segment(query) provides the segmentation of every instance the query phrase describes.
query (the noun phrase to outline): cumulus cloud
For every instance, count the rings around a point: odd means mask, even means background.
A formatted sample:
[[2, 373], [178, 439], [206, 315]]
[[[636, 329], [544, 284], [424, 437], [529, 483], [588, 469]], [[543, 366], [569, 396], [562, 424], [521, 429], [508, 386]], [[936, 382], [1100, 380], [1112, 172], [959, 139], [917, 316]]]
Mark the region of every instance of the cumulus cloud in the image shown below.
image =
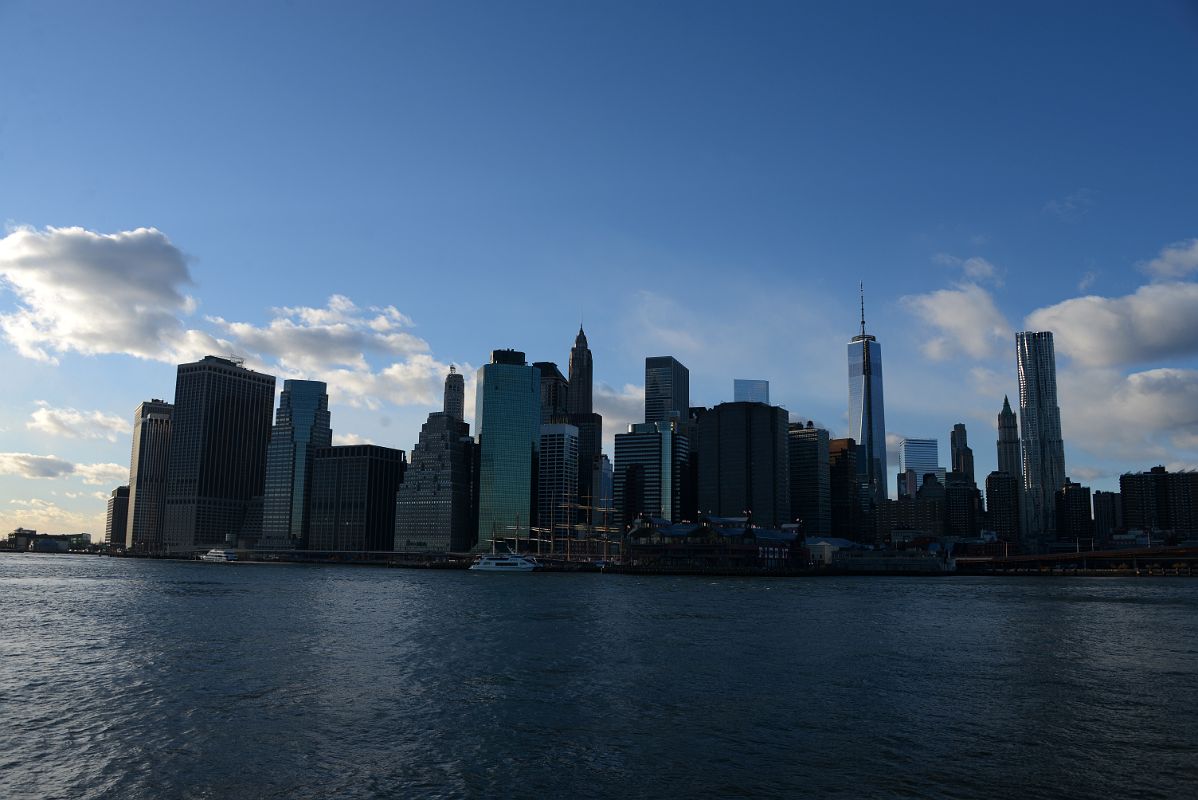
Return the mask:
[[1144, 285], [1130, 295], [1112, 298], [1091, 295], [1072, 299], [1032, 312], [1027, 318], [1028, 329], [1053, 331], [1056, 349], [1082, 364], [1089, 366], [1105, 366], [1143, 362], [1165, 357], [1198, 353], [1198, 283], [1173, 282]]
[[602, 415], [606, 451], [610, 454], [614, 451], [614, 435], [626, 432], [629, 424], [644, 422], [644, 387], [626, 383], [622, 388], [618, 389], [597, 380], [593, 387], [593, 403], [595, 412]]
[[89, 532], [93, 534], [93, 541], [96, 541], [96, 535], [104, 533], [106, 508], [100, 505], [92, 515], [66, 509], [51, 501], [39, 498], [9, 500], [5, 506], [0, 506], [0, 530], [7, 531], [20, 527], [32, 529], [45, 533], [66, 533]]
[[54, 455], [45, 456], [18, 452], [0, 453], [0, 475], [10, 475], [33, 479], [50, 479], [75, 476], [80, 477], [84, 483], [92, 485], [104, 485], [124, 483], [128, 477], [128, 468], [115, 463], [76, 464]]
[[1141, 269], [1154, 278], [1162, 280], [1173, 280], [1185, 277], [1194, 272], [1198, 271], [1198, 237], [1187, 241], [1178, 242], [1164, 247], [1156, 258], [1139, 264]]
[[143, 359], [174, 361], [205, 351], [218, 353], [221, 344], [197, 331], [185, 331], [181, 318], [194, 312], [195, 300], [184, 291], [193, 283], [184, 256], [161, 231], [150, 227], [104, 235], [78, 227], [34, 229], [22, 226], [0, 240], [0, 282], [17, 297], [17, 310], [0, 316], [0, 332], [24, 357], [57, 364], [58, 356], [71, 351], [87, 355], [124, 353]]
[[75, 470], [75, 465], [71, 462], [53, 455], [45, 456], [26, 453], [12, 452], [0, 453], [0, 474], [17, 476], [34, 479], [49, 478], [57, 478], [72, 474]]
[[257, 326], [243, 322], [231, 322], [219, 317], [207, 318], [243, 350], [256, 355], [265, 362], [273, 360], [286, 369], [314, 375], [337, 366], [360, 370], [368, 369], [367, 353], [375, 353], [397, 358], [426, 353], [430, 349], [427, 342], [404, 329], [413, 323], [393, 306], [360, 308], [344, 295], [333, 295], [325, 308], [287, 307], [273, 309], [274, 317], [266, 326]]
[[1098, 457], [1118, 459], [1132, 467], [1146, 465], [1145, 459], [1162, 460], [1175, 456], [1177, 450], [1198, 449], [1198, 370], [1170, 368], [1153, 369], [1124, 375], [1116, 370], [1105, 368], [1082, 368], [1059, 371], [1058, 388], [1062, 410], [1063, 434], [1068, 444]]
[[118, 416], [98, 411], [82, 411], [72, 408], [54, 408], [44, 401], [38, 401], [38, 408], [34, 411], [26, 425], [28, 429], [51, 435], [79, 439], [106, 439], [114, 443], [119, 436], [128, 433], [131, 428], [130, 423]]
[[984, 358], [997, 354], [999, 345], [1008, 345], [1012, 336], [1011, 326], [996, 306], [989, 292], [975, 283], [962, 283], [950, 289], [944, 289], [925, 294], [905, 296], [900, 300], [908, 310], [937, 332], [923, 346], [924, 353], [934, 360], [942, 360], [962, 354], [975, 358]]

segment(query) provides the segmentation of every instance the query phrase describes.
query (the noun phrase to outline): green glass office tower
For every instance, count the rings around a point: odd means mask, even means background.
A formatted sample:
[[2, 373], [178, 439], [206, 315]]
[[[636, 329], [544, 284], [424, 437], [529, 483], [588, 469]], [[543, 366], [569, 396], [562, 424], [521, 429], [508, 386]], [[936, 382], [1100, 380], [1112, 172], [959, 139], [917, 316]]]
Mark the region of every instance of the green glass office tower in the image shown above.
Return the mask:
[[318, 381], [285, 380], [267, 454], [265, 492], [263, 503], [262, 536], [258, 544], [259, 549], [293, 549], [303, 547], [307, 540], [309, 496], [311, 483], [311, 464], [315, 448], [331, 446], [332, 436], [326, 383]]
[[540, 431], [541, 394], [541, 377], [538, 368], [527, 365], [523, 351], [497, 350], [492, 353], [492, 362], [481, 367], [477, 372], [475, 424], [479, 453], [478, 535], [475, 550], [490, 551], [493, 539], [515, 538], [528, 539], [534, 507], [534, 475]]

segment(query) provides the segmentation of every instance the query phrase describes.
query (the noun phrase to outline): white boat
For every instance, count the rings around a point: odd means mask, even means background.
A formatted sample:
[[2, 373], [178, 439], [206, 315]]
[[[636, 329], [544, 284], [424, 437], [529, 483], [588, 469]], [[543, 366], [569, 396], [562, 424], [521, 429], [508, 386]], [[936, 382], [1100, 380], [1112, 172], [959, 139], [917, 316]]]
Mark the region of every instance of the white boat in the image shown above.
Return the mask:
[[510, 572], [528, 572], [537, 569], [540, 565], [532, 556], [510, 553], [506, 555], [500, 554], [487, 554], [478, 556], [469, 568], [470, 570], [483, 571]]
[[206, 562], [224, 563], [237, 561], [237, 556], [235, 550], [230, 550], [214, 548], [199, 557], [199, 560]]

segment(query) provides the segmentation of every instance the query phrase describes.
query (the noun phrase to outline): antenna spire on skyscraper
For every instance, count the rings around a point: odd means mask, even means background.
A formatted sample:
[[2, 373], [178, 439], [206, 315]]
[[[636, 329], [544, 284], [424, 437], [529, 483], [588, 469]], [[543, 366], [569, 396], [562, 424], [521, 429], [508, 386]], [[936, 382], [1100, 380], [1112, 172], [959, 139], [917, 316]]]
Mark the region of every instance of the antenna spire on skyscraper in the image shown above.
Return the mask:
[[861, 335], [864, 336], [866, 332], [864, 306], [864, 296], [863, 281], [859, 283], [860, 297], [860, 312], [861, 316], [860, 320], [861, 328]]

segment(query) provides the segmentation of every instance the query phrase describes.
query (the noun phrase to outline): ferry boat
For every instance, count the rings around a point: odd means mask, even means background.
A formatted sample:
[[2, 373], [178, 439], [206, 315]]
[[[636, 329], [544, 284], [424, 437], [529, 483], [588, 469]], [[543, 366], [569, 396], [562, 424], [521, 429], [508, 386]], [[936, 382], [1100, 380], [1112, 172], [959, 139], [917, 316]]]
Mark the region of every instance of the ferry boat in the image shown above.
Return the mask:
[[532, 556], [510, 553], [506, 555], [500, 554], [487, 554], [478, 556], [469, 568], [470, 570], [483, 571], [510, 572], [528, 572], [538, 569], [540, 565]]
[[207, 562], [224, 563], [237, 561], [237, 556], [235, 550], [230, 550], [214, 548], [199, 557], [199, 561]]

